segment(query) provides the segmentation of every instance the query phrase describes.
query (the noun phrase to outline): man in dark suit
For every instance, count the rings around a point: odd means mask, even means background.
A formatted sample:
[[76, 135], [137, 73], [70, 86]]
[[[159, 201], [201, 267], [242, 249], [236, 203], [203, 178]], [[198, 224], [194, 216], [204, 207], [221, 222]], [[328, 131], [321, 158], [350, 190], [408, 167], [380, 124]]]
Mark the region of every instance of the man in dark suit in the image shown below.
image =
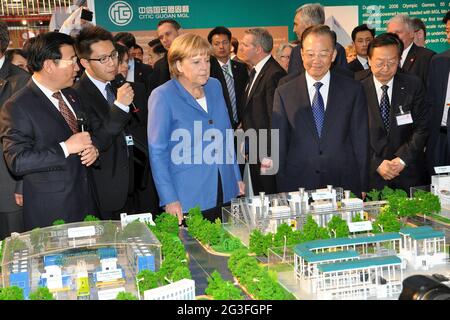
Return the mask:
[[[173, 41], [177, 38], [180, 33], [181, 26], [177, 21], [169, 19], [170, 20], [162, 20], [158, 23], [157, 30], [157, 35], [165, 49], [168, 51]], [[149, 80], [149, 94], [157, 87], [163, 84], [171, 79], [167, 56], [167, 52], [163, 57], [155, 63], [154, 68]]]
[[[0, 239], [3, 239], [11, 234], [11, 232], [23, 232], [23, 219], [21, 206], [23, 205], [21, 190], [18, 189], [22, 183], [12, 176], [8, 169], [3, 157], [3, 148], [0, 143]], [[5, 52], [10, 42], [7, 25], [1, 21], [0, 26], [0, 109], [7, 100], [16, 92], [25, 86], [31, 76], [28, 73], [15, 66], [5, 58]]]
[[150, 65], [144, 64], [139, 58], [134, 58], [133, 51], [136, 46], [136, 40], [134, 35], [128, 32], [118, 32], [114, 37], [114, 42], [121, 44], [128, 48], [129, 62], [129, 71], [126, 80], [129, 82], [135, 82], [144, 84], [146, 91], [149, 96], [150, 84], [150, 76], [154, 69]]
[[50, 226], [56, 219], [62, 219], [67, 222], [81, 221], [87, 214], [95, 213], [92, 198], [87, 167], [94, 163], [98, 156], [98, 151], [92, 143], [89, 132], [79, 132], [76, 118], [82, 113], [83, 108], [74, 90], [66, 89], [72, 85], [78, 70], [77, 59], [73, 46], [73, 39], [66, 34], [50, 32], [38, 36], [29, 47], [29, 62], [34, 72], [33, 76], [26, 86], [4, 104], [0, 116], [0, 138], [2, 142], [6, 162], [13, 175], [23, 178], [23, 195], [24, 199], [23, 218], [26, 231], [38, 227]]
[[369, 62], [372, 74], [362, 81], [366, 93], [369, 116], [370, 138], [370, 161], [369, 184], [370, 188], [380, 190], [385, 186], [392, 188], [400, 188], [409, 193], [410, 187], [423, 185], [425, 177], [425, 162], [424, 149], [428, 134], [427, 126], [428, 122], [428, 108], [425, 103], [425, 92], [423, 84], [417, 76], [398, 72], [398, 65], [402, 52], [402, 47], [397, 38], [387, 32], [375, 38], [370, 44], [368, 50]]
[[97, 26], [82, 29], [76, 40], [76, 50], [85, 71], [79, 82], [75, 84], [74, 88], [83, 101], [86, 111], [89, 116], [91, 129], [94, 133], [110, 120], [110, 109], [117, 107], [127, 115], [121, 129], [113, 133], [107, 142], [99, 146], [99, 165], [92, 169], [98, 201], [99, 210], [101, 218], [105, 220], [114, 220], [119, 218], [120, 213], [127, 212], [127, 202], [131, 193], [133, 184], [131, 177], [133, 177], [132, 144], [132, 138], [125, 129], [125, 125], [129, 123], [131, 117], [130, 106], [134, 97], [134, 93], [129, 83], [125, 83], [117, 91], [112, 87], [111, 82], [115, 77], [118, 71], [118, 53], [113, 44], [113, 37], [111, 33]]
[[[246, 131], [250, 129], [256, 130], [257, 135], [262, 130], [270, 130], [272, 121], [273, 99], [275, 90], [280, 79], [287, 74], [285, 71], [271, 55], [271, 51], [273, 47], [273, 38], [266, 29], [258, 28], [246, 30], [243, 38], [240, 43], [240, 51], [242, 59], [247, 63], [253, 66], [244, 95], [245, 102], [241, 117], [243, 130]], [[262, 145], [262, 141], [258, 138], [257, 155], [249, 154], [251, 179], [254, 193], [264, 192], [271, 194], [276, 193], [276, 188], [275, 177], [261, 172], [261, 161], [265, 159], [260, 157], [261, 150], [270, 150], [271, 144], [269, 131], [267, 147]], [[255, 156], [259, 156], [254, 162]]]
[[[303, 5], [296, 10], [296, 14], [294, 20], [294, 27], [293, 31], [297, 34], [298, 39], [300, 40], [304, 31], [309, 27], [317, 25], [321, 25], [325, 23], [325, 14], [323, 6], [317, 3], [313, 4], [309, 3]], [[304, 68], [302, 59], [300, 46], [298, 46], [293, 48], [290, 58], [288, 70], [288, 74], [299, 74], [303, 72]], [[338, 43], [336, 44], [337, 56], [333, 63], [334, 65], [338, 65], [342, 67], [347, 67], [347, 63], [345, 50], [343, 46]]]
[[223, 91], [228, 110], [229, 117], [233, 128], [236, 129], [240, 122], [239, 116], [242, 112], [245, 86], [248, 80], [248, 75], [246, 65], [244, 64], [230, 59], [230, 47], [232, 35], [228, 28], [222, 27], [215, 27], [208, 35], [208, 40], [213, 48], [213, 55], [211, 58], [210, 76], [219, 80], [222, 86]]
[[435, 52], [426, 48], [420, 47], [414, 44], [414, 26], [411, 18], [406, 15], [396, 15], [387, 23], [387, 32], [391, 32], [397, 34], [402, 41], [404, 46], [403, 52], [401, 56], [400, 65], [403, 71], [418, 76], [422, 81], [425, 86], [426, 84], [429, 65], [431, 59]]
[[[335, 38], [329, 27], [322, 25], [309, 28], [302, 34], [302, 58], [306, 72], [278, 88], [275, 93], [272, 128], [279, 131], [279, 161], [277, 179], [278, 192], [296, 191], [300, 187], [315, 189], [331, 185], [342, 187], [360, 195], [362, 191], [367, 191], [368, 171], [368, 119], [365, 95], [361, 84], [352, 79], [338, 74], [330, 70], [331, 65], [337, 54], [335, 47]], [[273, 167], [277, 167], [274, 158]]]
[[450, 124], [448, 120], [448, 110], [450, 106], [450, 79], [449, 75], [450, 71], [450, 49], [440, 54], [435, 55], [431, 60], [428, 78], [428, 82], [427, 101], [430, 107], [430, 123], [429, 128], [430, 136], [427, 145], [426, 153], [427, 155], [428, 175], [435, 175], [434, 167], [439, 166], [445, 166], [450, 165], [450, 137], [448, 130]]
[[355, 73], [359, 71], [370, 69], [369, 68], [367, 57], [367, 49], [369, 44], [373, 39], [375, 35], [375, 29], [370, 29], [366, 24], [362, 24], [353, 29], [351, 36], [352, 36], [353, 44], [355, 48], [357, 54], [356, 58], [348, 64], [348, 68]]

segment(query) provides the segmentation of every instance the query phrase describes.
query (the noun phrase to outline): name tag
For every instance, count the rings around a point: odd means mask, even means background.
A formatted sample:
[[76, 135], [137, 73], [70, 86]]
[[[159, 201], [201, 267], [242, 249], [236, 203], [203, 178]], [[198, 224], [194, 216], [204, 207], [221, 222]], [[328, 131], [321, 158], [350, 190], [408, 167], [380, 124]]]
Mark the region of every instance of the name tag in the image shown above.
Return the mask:
[[413, 120], [410, 112], [402, 114], [396, 116], [397, 124], [399, 126], [405, 125], [408, 124], [412, 124], [413, 122]]
[[125, 138], [127, 146], [134, 146], [134, 141], [132, 136], [131, 135], [127, 135], [126, 137], [125, 135]]

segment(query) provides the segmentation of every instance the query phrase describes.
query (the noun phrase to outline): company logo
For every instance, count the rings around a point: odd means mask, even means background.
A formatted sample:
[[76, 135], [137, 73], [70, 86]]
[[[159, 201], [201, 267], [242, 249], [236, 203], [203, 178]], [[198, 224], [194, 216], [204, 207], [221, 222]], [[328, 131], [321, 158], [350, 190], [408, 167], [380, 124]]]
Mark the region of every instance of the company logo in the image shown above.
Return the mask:
[[133, 12], [132, 8], [127, 2], [123, 1], [117, 1], [110, 5], [108, 12], [110, 20], [116, 25], [120, 26], [124, 26], [131, 22], [131, 21], [133, 17]]

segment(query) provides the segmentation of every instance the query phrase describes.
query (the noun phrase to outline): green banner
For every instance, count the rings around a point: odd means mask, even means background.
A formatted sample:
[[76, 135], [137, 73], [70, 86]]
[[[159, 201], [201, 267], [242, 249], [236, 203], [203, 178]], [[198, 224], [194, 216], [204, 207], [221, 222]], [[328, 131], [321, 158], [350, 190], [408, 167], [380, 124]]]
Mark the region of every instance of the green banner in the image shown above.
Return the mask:
[[[186, 29], [201, 29], [212, 28], [218, 25], [224, 25], [228, 27], [281, 26], [289, 26], [289, 39], [296, 39], [291, 29], [296, 8], [303, 4], [303, 1], [281, 0], [234, 0], [208, 2], [201, 0], [96, 0], [95, 5], [96, 23], [113, 32], [126, 31], [144, 31], [155, 30], [159, 20], [166, 19], [175, 19]], [[450, 9], [450, 1], [410, 1], [396, 2], [381, 0], [376, 1], [368, 0], [341, 1], [331, 0], [325, 0], [320, 3], [325, 6], [327, 22], [338, 34], [338, 40], [344, 45], [348, 44], [352, 28], [361, 23], [368, 23], [377, 29], [377, 33], [385, 32], [386, 28], [386, 22], [393, 16], [401, 13], [422, 19], [427, 27], [427, 47], [437, 52], [441, 52], [450, 48], [446, 42], [445, 26], [442, 22], [443, 15]]]

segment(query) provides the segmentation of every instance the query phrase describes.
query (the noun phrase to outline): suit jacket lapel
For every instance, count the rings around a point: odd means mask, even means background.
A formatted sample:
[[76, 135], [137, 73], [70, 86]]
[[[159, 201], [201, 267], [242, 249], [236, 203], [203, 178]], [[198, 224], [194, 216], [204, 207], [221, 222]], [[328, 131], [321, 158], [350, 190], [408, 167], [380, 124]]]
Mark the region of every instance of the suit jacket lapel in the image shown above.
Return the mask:
[[[371, 143], [376, 153], [380, 153], [383, 148], [384, 148], [388, 141], [387, 137], [387, 133], [382, 119], [380, 109], [379, 102], [373, 78], [371, 75], [366, 81], [365, 85], [366, 89], [368, 108], [369, 118], [371, 119], [370, 126]], [[381, 137], [378, 133], [382, 132]], [[392, 114], [392, 111], [389, 113]]]
[[255, 80], [255, 81], [246, 101], [247, 101], [246, 104], [247, 106], [248, 104], [255, 92], [258, 87], [259, 84], [264, 76], [264, 74], [269, 67], [270, 69], [270, 67], [273, 62], [272, 63], [273, 58], [271, 56], [270, 58], [265, 64], [263, 67]]
[[[181, 84], [178, 80], [174, 79], [174, 83], [177, 88], [179, 93], [182, 98], [188, 105], [201, 112], [204, 114], [208, 113], [198, 104], [198, 103], [194, 98]], [[206, 94], [206, 89], [205, 91], [205, 96]], [[208, 103], [208, 98], [207, 101]]]
[[411, 49], [410, 49], [402, 67], [403, 70], [405, 71], [409, 71], [414, 63], [416, 59], [416, 55], [417, 47], [413, 42]]
[[93, 104], [98, 113], [103, 117], [107, 116], [109, 113], [109, 109], [110, 107], [107, 101], [99, 90], [95, 85], [88, 77], [86, 74], [83, 74], [80, 80], [85, 86], [87, 93], [90, 97], [94, 103]]
[[299, 88], [301, 89], [294, 93], [295, 100], [298, 101], [300, 109], [301, 116], [314, 137], [319, 141], [319, 137], [318, 135], [316, 126], [312, 111], [312, 108], [309, 95], [306, 79], [305, 73], [302, 73], [299, 78]]
[[33, 81], [34, 80], [30, 79], [28, 85], [27, 85], [32, 92], [37, 96], [40, 101], [42, 101], [42, 107], [49, 112], [50, 115], [54, 118], [57, 123], [59, 123], [62, 129], [67, 131], [71, 136], [72, 132], [65, 119], [64, 118], [55, 106], [50, 100], [37, 86]]

